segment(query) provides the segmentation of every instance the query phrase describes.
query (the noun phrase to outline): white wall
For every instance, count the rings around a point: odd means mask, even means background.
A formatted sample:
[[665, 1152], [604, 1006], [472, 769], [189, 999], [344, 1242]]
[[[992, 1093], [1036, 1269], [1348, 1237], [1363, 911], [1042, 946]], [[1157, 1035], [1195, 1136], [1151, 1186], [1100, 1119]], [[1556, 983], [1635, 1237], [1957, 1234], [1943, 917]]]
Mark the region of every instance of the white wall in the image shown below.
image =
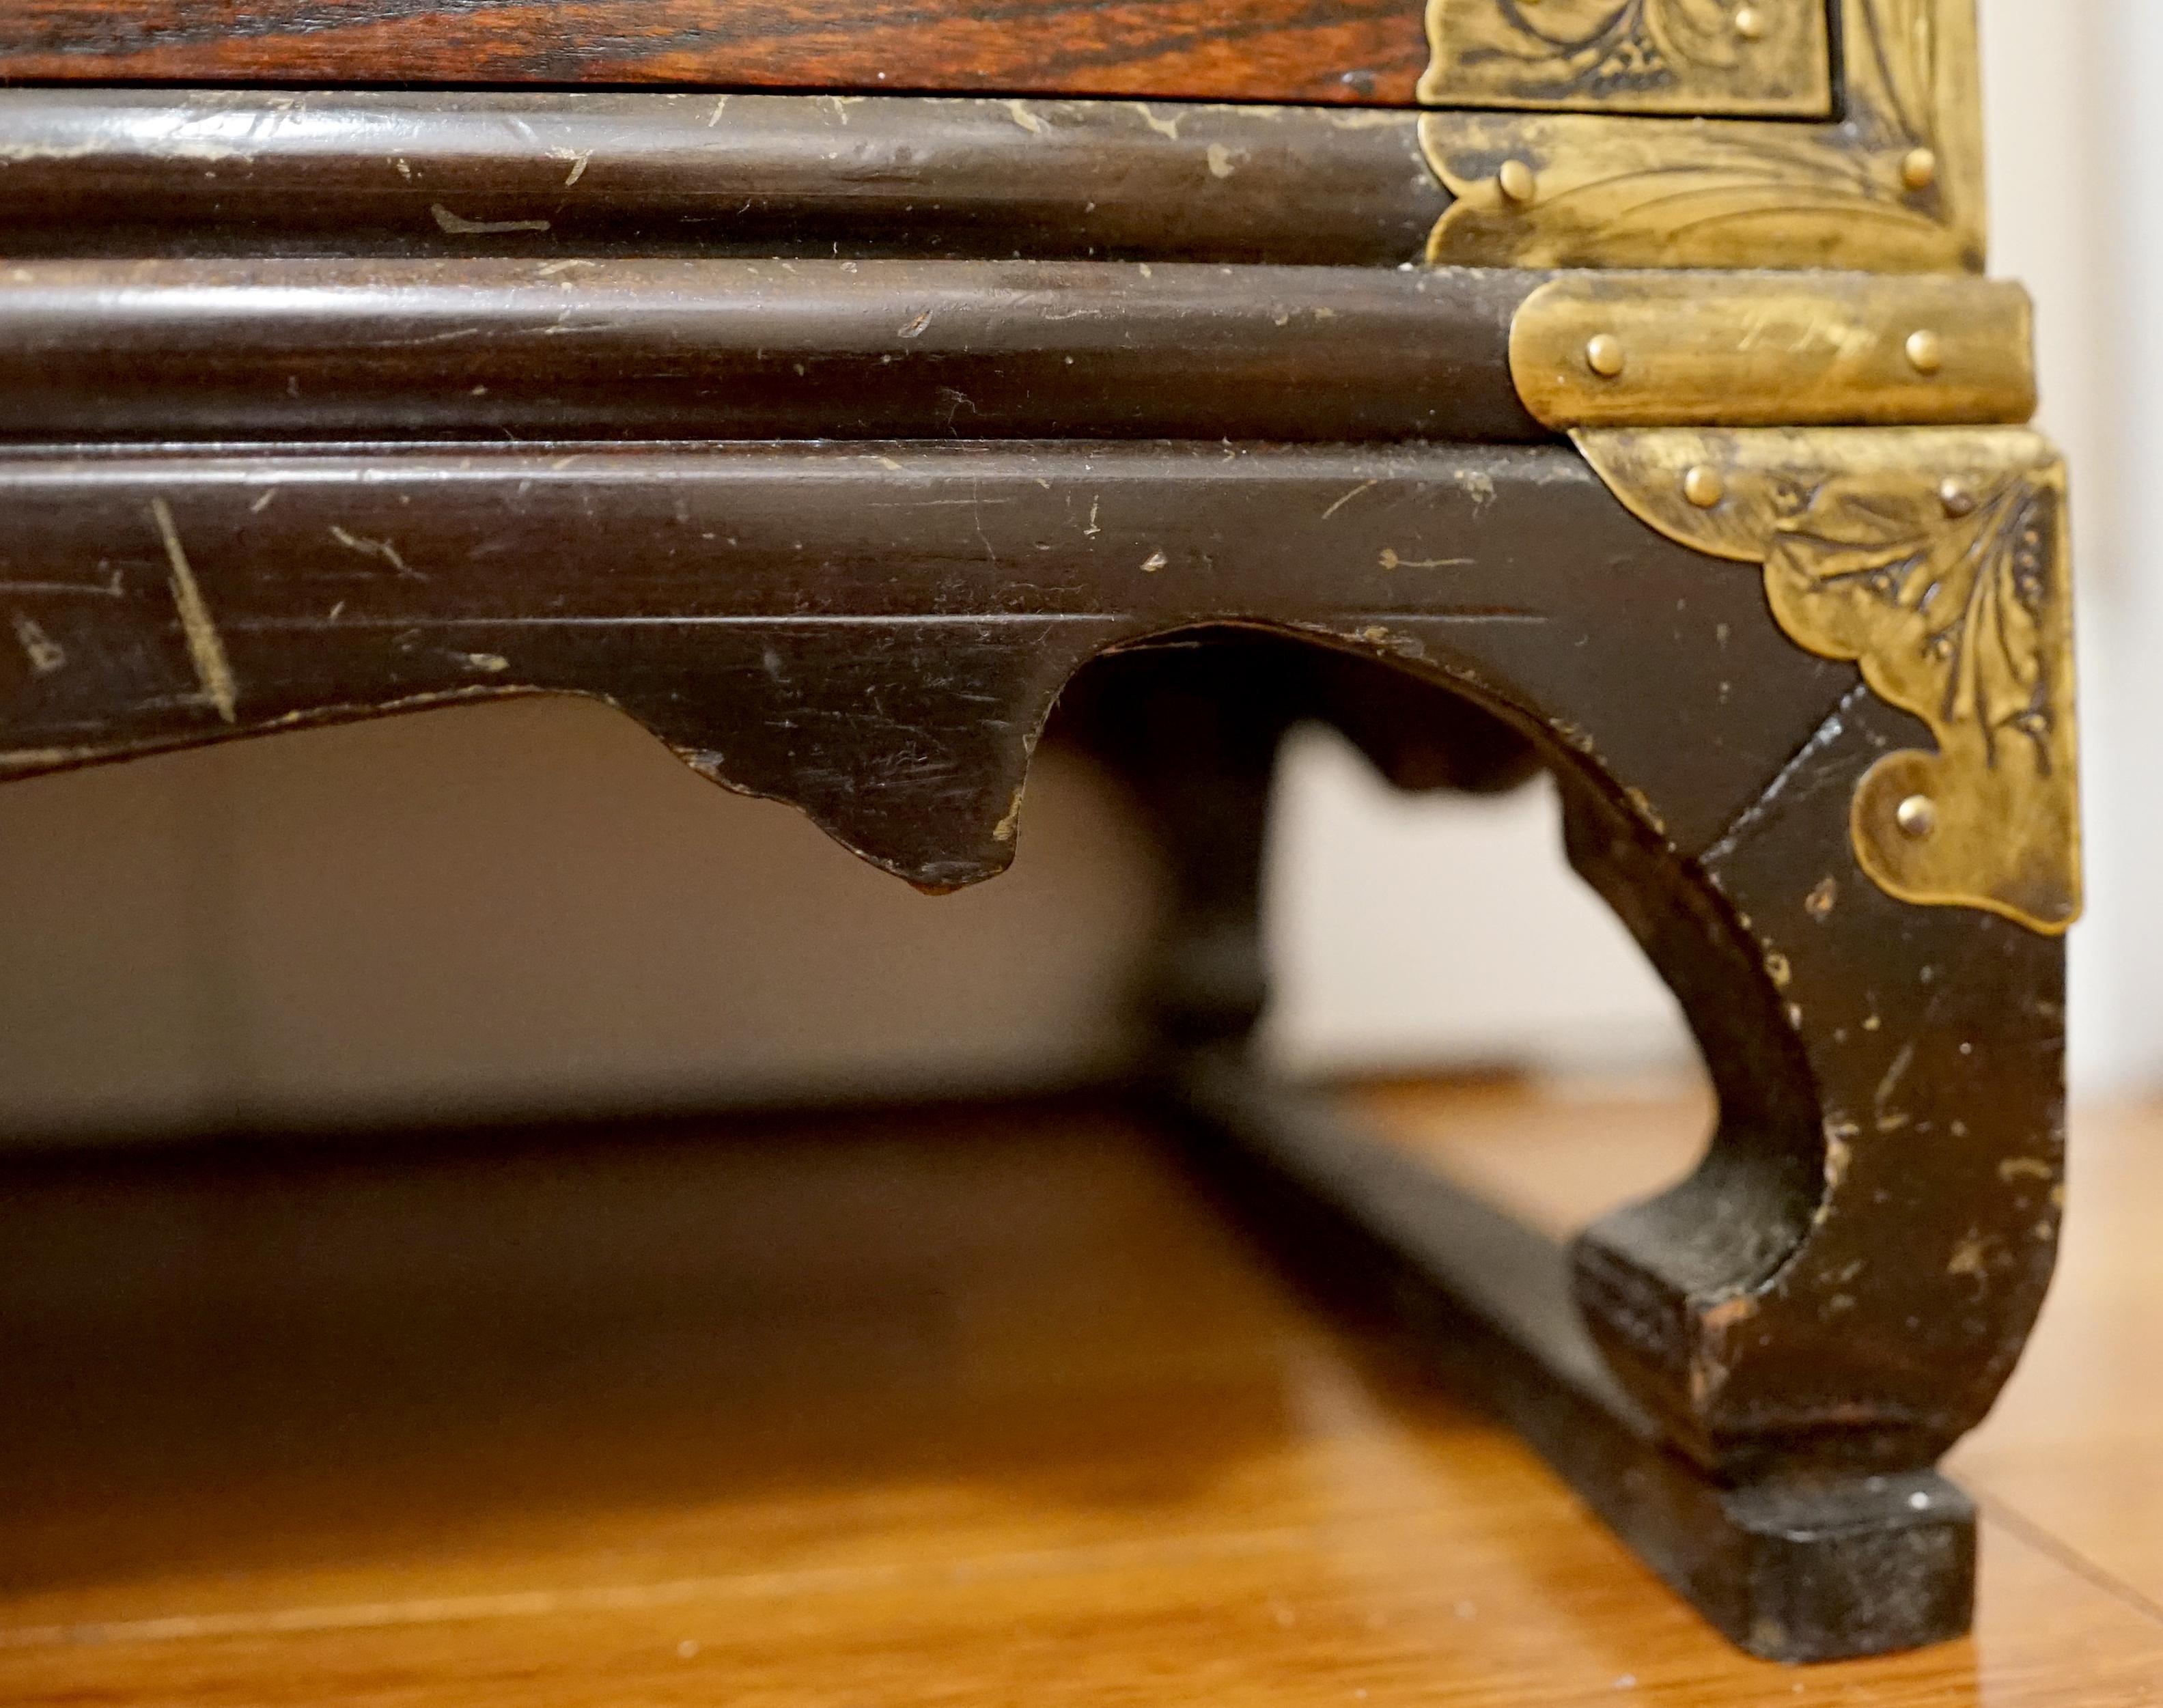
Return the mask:
[[2163, 339], [2154, 305], [2163, 299], [2163, 126], [2154, 94], [2163, 77], [2163, 9], [2147, 0], [1983, 0], [1997, 271], [2026, 281], [2038, 300], [2043, 424], [2070, 453], [2073, 471], [2089, 913], [2072, 939], [2073, 1076], [2076, 1091], [2093, 1094], [2163, 1087], [2163, 899], [2155, 878], [2163, 856], [2163, 812], [2156, 755], [2163, 737], [2163, 485], [2155, 474], [2163, 448]]
[[[2077, 511], [2086, 582], [2082, 658], [2092, 914], [2075, 940], [2075, 1084], [2091, 1089], [2163, 1087], [2163, 117], [2155, 93], [2163, 85], [2163, 9], [2150, 0], [2091, 0], [2070, 8], [2068, 55], [2083, 62], [2073, 84], [2082, 155], [2066, 165], [2078, 178], [2041, 179], [2032, 186], [2040, 202], [2073, 201], [2087, 211], [2068, 245], [2092, 285], [2087, 300], [2065, 307], [2087, 319], [2057, 333], [2079, 354], [2066, 353], [2056, 371], [2069, 406], [2052, 418], [2056, 430], [2073, 443], [2087, 506]], [[2035, 128], [2024, 118], [2009, 121], [2014, 142]], [[2085, 359], [2088, 390], [2074, 388], [2077, 359]], [[2058, 11], [1997, 0], [1998, 10]]]
[[[280, 739], [0, 789], [0, 1134], [699, 1104], [735, 1098], [1055, 1082], [1101, 1068], [1126, 1045], [1114, 1016], [1156, 903], [1146, 851], [1098, 779], [1053, 757], [1033, 786], [1014, 874], [961, 897], [930, 901], [854, 862], [784, 809], [727, 796], [681, 770], [640, 733], [590, 705], [526, 702]], [[2163, 8], [2150, 0], [1984, 0], [1998, 271], [2029, 282], [2040, 301], [2045, 423], [2075, 457], [2092, 915], [2075, 939], [2075, 1073], [2085, 1090], [2163, 1084]], [[1297, 1066], [1325, 1072], [1518, 1061], [1604, 1069], [1686, 1058], [1673, 1007], [1621, 932], [1563, 867], [1548, 793], [1471, 803], [1395, 796], [1335, 739], [1317, 734], [1293, 751], [1270, 902], [1282, 981], [1270, 1040]]]

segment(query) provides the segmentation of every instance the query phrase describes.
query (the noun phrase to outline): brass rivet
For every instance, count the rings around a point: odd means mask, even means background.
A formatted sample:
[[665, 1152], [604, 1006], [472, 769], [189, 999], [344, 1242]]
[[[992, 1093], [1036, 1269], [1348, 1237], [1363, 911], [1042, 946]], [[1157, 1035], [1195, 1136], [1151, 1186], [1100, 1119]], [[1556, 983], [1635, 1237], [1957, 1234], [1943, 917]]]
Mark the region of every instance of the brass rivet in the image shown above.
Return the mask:
[[1935, 802], [1928, 795], [1916, 794], [1903, 799], [1896, 809], [1896, 822], [1903, 833], [1915, 840], [1926, 839], [1934, 834], [1938, 825], [1938, 811]]
[[1529, 203], [1537, 193], [1537, 177], [1532, 167], [1522, 160], [1513, 159], [1504, 161], [1495, 176], [1498, 186], [1505, 199], [1518, 203]]
[[1689, 503], [1700, 509], [1710, 509], [1720, 504], [1726, 494], [1724, 479], [1717, 469], [1705, 464], [1696, 464], [1690, 467], [1684, 474], [1683, 486], [1684, 495]]
[[1595, 374], [1605, 378], [1616, 378], [1622, 373], [1626, 364], [1626, 357], [1621, 341], [1612, 333], [1601, 333], [1593, 338], [1586, 345], [1585, 358], [1587, 364]]
[[1925, 147], [1918, 147], [1909, 151], [1904, 159], [1902, 168], [1903, 181], [1908, 189], [1914, 192], [1929, 189], [1936, 181], [1938, 168], [1937, 158], [1933, 150]]
[[1941, 483], [1939, 489], [1939, 495], [1945, 513], [1950, 517], [1958, 519], [1972, 514], [1976, 507], [1976, 499], [1959, 481], [1949, 478]]
[[1942, 341], [1935, 332], [1925, 329], [1914, 332], [1906, 340], [1905, 351], [1909, 362], [1916, 371], [1925, 375], [1935, 375], [1943, 368], [1944, 361]]
[[1754, 42], [1762, 39], [1766, 32], [1763, 17], [1755, 7], [1745, 6], [1736, 11], [1732, 18], [1735, 32], [1744, 39]]

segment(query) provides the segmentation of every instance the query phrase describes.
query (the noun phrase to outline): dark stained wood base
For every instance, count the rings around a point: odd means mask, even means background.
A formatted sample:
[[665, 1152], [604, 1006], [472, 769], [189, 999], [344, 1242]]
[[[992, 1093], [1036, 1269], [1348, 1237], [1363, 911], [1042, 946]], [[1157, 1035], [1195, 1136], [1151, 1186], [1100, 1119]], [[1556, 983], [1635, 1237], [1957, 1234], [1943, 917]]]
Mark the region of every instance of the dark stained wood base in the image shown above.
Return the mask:
[[1907, 1650], [1961, 1637], [1972, 1622], [1977, 1564], [1975, 1506], [1935, 1471], [1793, 1478], [1726, 1487], [1670, 1449], [1657, 1427], [1609, 1375], [1570, 1297], [1569, 1251], [1395, 1148], [1364, 1134], [1326, 1098], [1269, 1082], [1257, 1068], [1221, 1050], [1188, 1056], [1171, 1076], [1172, 1096], [1188, 1127], [1188, 1154], [1287, 1267], [1326, 1301], [1409, 1333], [1421, 1354], [1531, 1445], [1633, 1551], [1733, 1643], [1767, 1660], [1811, 1664]]

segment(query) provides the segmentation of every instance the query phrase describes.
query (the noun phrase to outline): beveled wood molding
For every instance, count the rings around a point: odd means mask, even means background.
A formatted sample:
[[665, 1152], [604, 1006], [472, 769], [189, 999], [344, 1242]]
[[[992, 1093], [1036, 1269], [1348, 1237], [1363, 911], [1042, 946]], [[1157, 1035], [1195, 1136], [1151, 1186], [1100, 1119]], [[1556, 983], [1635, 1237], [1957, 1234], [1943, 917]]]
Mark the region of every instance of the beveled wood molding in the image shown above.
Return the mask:
[[1557, 276], [1527, 296], [1511, 326], [1511, 362], [1515, 385], [1533, 417], [1550, 427], [1718, 426], [1977, 425], [2025, 422], [2036, 407], [2031, 300], [2019, 286], [1958, 275], [1590, 271]]
[[1098, 259], [1390, 266], [1417, 260], [1449, 196], [1422, 161], [1415, 112], [1104, 101], [558, 91], [129, 88], [0, 88], [0, 248], [9, 259], [268, 254], [565, 258], [610, 256]]
[[1857, 661], [1872, 693], [1927, 725], [1938, 751], [1894, 750], [1864, 776], [1851, 805], [1851, 830], [1858, 864], [1887, 892], [1913, 904], [1985, 909], [2047, 935], [2067, 930], [2082, 910], [2071, 596], [2064, 464], [2045, 439], [2025, 429], [1586, 430], [1574, 435], [1581, 450], [1626, 508], [1666, 536], [1709, 554], [1762, 565], [1773, 616], [1796, 644], [1822, 658]]
[[1039, 261], [479, 258], [412, 259], [275, 258], [13, 262], [0, 290], [0, 439], [16, 443], [381, 439], [1000, 438], [1532, 442], [1554, 437], [1527, 414], [1511, 380], [1507, 350], [1512, 316], [1540, 276], [1506, 271]]
[[[1629, 116], [1614, 103], [1587, 113], [1430, 112], [1422, 121], [1428, 160], [1458, 200], [1436, 223], [1428, 248], [1434, 264], [1542, 267], [1835, 268], [1888, 272], [1981, 271], [1986, 240], [1974, 0], [1841, 0], [1841, 117], [1822, 123]], [[1443, 36], [1437, 35], [1437, 67], [1422, 98], [1453, 105], [1463, 97], [1448, 84]], [[1440, 31], [1461, 0], [1433, 0], [1430, 26]]]
[[1828, 118], [1833, 111], [1832, 56], [1825, 0], [1429, 0], [1427, 16], [1433, 57], [1419, 85], [1420, 100], [1427, 105], [1681, 115]]

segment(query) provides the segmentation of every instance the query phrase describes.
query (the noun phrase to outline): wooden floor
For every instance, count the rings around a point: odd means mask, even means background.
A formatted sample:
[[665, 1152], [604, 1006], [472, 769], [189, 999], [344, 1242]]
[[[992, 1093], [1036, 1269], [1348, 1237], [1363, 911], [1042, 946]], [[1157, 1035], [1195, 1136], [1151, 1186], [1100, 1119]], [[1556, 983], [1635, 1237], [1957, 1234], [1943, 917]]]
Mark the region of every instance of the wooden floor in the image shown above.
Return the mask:
[[[2000, 1412], [1954, 1464], [1987, 1512], [1982, 1619], [1975, 1641], [1883, 1662], [1789, 1672], [1740, 1658], [1696, 1623], [1520, 1449], [1379, 1349], [1355, 1342], [1297, 1302], [1113, 1107], [1078, 1106], [479, 1141], [303, 1161], [256, 1155], [9, 1166], [0, 1177], [0, 1703], [38, 1704], [640, 1705], [1839, 1705], [1839, 1708], [2107, 1708], [2163, 1700], [2163, 1111], [2094, 1114], [2081, 1124], [2065, 1272], [2039, 1341]], [[1686, 1166], [1705, 1115], [1689, 1096], [1558, 1101], [1497, 1088], [1367, 1094], [1391, 1129], [1542, 1219], [1564, 1223]]]

